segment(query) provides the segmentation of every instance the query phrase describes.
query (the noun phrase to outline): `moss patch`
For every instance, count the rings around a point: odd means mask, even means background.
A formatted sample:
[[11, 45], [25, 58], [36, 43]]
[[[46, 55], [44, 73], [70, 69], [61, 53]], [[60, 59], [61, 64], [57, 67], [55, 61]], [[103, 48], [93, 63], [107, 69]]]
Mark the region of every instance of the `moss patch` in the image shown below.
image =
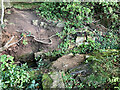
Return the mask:
[[53, 80], [51, 78], [48, 74], [44, 74], [42, 78], [42, 83], [43, 89], [48, 88], [50, 88], [52, 84]]
[[41, 4], [39, 3], [17, 3], [13, 4], [13, 7], [17, 9], [33, 9], [39, 6]]

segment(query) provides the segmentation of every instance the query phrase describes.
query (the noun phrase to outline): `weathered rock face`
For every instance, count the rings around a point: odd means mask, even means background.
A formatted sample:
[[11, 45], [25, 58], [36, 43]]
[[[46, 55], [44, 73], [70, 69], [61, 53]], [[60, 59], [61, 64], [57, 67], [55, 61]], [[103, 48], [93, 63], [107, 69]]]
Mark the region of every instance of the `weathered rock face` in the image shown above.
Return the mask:
[[83, 54], [77, 54], [74, 56], [71, 54], [67, 54], [69, 55], [65, 55], [58, 59], [59, 60], [54, 61], [52, 67], [57, 68], [55, 69], [62, 70], [67, 71], [67, 70], [79, 65], [79, 64], [85, 60], [85, 55]]
[[65, 86], [63, 82], [62, 73], [65, 73], [60, 71], [58, 72], [57, 71], [53, 72], [50, 76], [52, 78], [53, 82], [51, 88], [65, 88]]
[[86, 39], [85, 37], [77, 37], [76, 40], [76, 45], [78, 46], [82, 44], [83, 44]]
[[77, 32], [76, 43], [77, 46], [84, 44], [87, 45], [85, 44], [90, 44], [86, 41], [88, 40], [91, 40], [96, 41], [96, 38], [98, 37], [93, 37], [89, 35], [86, 35], [89, 33], [83, 32], [79, 32], [78, 34]]
[[64, 22], [60, 22], [55, 26], [61, 28], [65, 26]]
[[90, 74], [92, 70], [90, 68], [90, 63], [88, 64], [82, 64], [69, 70], [70, 74], [70, 75], [81, 74], [82, 76], [86, 76]]
[[43, 81], [42, 85], [43, 89], [50, 88], [65, 88], [65, 86], [63, 82], [62, 73], [63, 73], [65, 72], [56, 71], [52, 71], [54, 72], [50, 72], [47, 74], [48, 73], [44, 74], [43, 75], [42, 81]]
[[48, 75], [50, 74], [44, 74], [42, 77], [42, 85], [43, 89], [48, 88], [50, 88], [52, 84], [53, 81], [52, 80], [50, 76]]
[[[39, 51], [40, 50], [51, 51], [57, 48], [59, 44], [62, 40], [58, 37], [56, 36], [56, 32], [61, 32], [62, 30], [62, 29], [55, 27], [49, 26], [48, 24], [49, 29], [45, 29], [44, 27], [39, 26], [40, 22], [43, 22], [48, 23], [43, 20], [40, 20], [39, 17], [36, 16], [34, 12], [27, 10], [29, 11], [23, 11], [12, 8], [13, 9], [7, 9], [7, 11], [5, 13], [5, 22], [6, 26], [4, 30], [5, 32], [2, 36], [2, 45], [5, 45], [6, 42], [10, 40], [13, 35], [15, 36], [11, 43], [13, 43], [19, 41], [21, 37], [22, 33], [26, 36], [19, 42], [19, 43], [8, 48], [4, 53], [4, 54], [8, 54], [14, 57], [15, 57], [16, 60], [23, 61], [27, 61], [32, 60], [34, 59], [33, 54], [34, 53]], [[23, 44], [23, 40], [26, 40], [28, 44], [26, 45]]]

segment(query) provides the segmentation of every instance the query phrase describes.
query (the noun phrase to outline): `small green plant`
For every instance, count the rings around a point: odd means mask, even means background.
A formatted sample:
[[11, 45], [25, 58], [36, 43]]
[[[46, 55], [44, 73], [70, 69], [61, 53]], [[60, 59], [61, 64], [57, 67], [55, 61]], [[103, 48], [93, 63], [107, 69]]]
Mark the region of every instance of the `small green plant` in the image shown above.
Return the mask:
[[25, 39], [27, 35], [24, 33], [22, 33], [21, 36], [24, 37], [23, 42], [24, 45], [27, 45], [28, 43], [26, 39]]
[[2, 24], [1, 27], [3, 29], [7, 26], [4, 24]]
[[24, 39], [23, 42], [24, 45], [27, 45], [28, 44], [27, 40]]
[[28, 71], [27, 73], [28, 68], [27, 64], [23, 64], [22, 66], [16, 66], [18, 65], [14, 64], [13, 58], [14, 60], [14, 57], [6, 55], [2, 55], [1, 57], [0, 55], [0, 83], [1, 81], [0, 86], [2, 89], [22, 89], [26, 87], [30, 81], [30, 77]]
[[35, 82], [37, 81], [33, 80], [30, 85], [25, 89], [27, 90], [32, 89], [36, 89], [37, 85], [38, 87], [39, 85], [40, 84]]
[[73, 77], [73, 76], [68, 73], [64, 74], [62, 74], [63, 79], [66, 86], [66, 88], [74, 88], [75, 87], [81, 89], [84, 87], [84, 84], [79, 82], [80, 81], [76, 81]]

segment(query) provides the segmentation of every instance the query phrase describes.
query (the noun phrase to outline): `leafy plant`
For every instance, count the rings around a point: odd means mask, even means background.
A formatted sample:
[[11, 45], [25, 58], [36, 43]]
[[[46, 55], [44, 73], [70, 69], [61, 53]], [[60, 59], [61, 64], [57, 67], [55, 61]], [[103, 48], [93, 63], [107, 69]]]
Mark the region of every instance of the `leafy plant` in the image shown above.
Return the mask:
[[[76, 75], [75, 73], [75, 75], [71, 75], [68, 73], [66, 73], [63, 77], [66, 87], [68, 87], [72, 88], [77, 87], [81, 84], [81, 87], [78, 88], [97, 88], [101, 87], [106, 88], [119, 88], [119, 82], [120, 80], [118, 76], [119, 76], [119, 67], [117, 67], [115, 66], [120, 64], [118, 64], [119, 62], [120, 57], [119, 55], [119, 51], [103, 51], [105, 52], [101, 51], [101, 52], [94, 51], [94, 52], [86, 61], [86, 63], [91, 62], [93, 63], [91, 64], [92, 70], [92, 74], [89, 75], [85, 77], [82, 77], [81, 74]], [[81, 83], [81, 78], [85, 78], [82, 81]], [[73, 77], [77, 77], [78, 78], [77, 80]]]
[[30, 85], [25, 89], [27, 90], [32, 89], [36, 89], [37, 85], [38, 87], [39, 85], [40, 84], [35, 82], [37, 81], [33, 80]]
[[24, 45], [27, 45], [28, 43], [26, 39], [24, 39], [28, 36], [24, 33], [22, 33], [21, 36], [24, 37], [23, 42]]
[[1, 55], [3, 56], [0, 56], [1, 67], [0, 68], [0, 80], [1, 82], [0, 87], [3, 89], [21, 89], [25, 88], [30, 81], [30, 77], [27, 71], [28, 69], [28, 68], [27, 64], [23, 64], [22, 66], [18, 66], [15, 64], [14, 64], [15, 62], [13, 61], [14, 57], [6, 55]]
[[27, 40], [24, 39], [23, 42], [24, 45], [27, 45], [28, 44]]
[[[46, 19], [49, 20], [51, 19], [57, 21], [63, 21], [65, 22], [65, 26], [62, 32], [56, 34], [64, 41], [58, 46], [58, 50], [54, 50], [51, 52], [46, 53], [46, 56], [61, 56], [72, 52], [74, 55], [78, 53], [91, 53], [95, 51], [96, 50], [100, 51], [100, 49], [104, 49], [102, 50], [109, 49], [119, 49], [119, 35], [118, 37], [119, 29], [119, 18], [117, 13], [115, 12], [118, 11], [119, 11], [119, 4], [115, 2], [105, 3], [107, 2], [101, 2], [97, 3], [93, 2], [84, 3], [80, 2], [56, 2], [58, 3], [53, 2], [51, 3], [41, 3], [40, 7], [36, 9], [36, 13]], [[91, 57], [90, 61], [93, 62], [92, 67], [95, 73], [91, 74], [92, 75], [88, 77], [89, 82], [87, 85], [85, 82], [81, 83], [78, 84], [78, 86], [81, 85], [81, 89], [83, 87], [92, 87], [96, 88], [107, 83], [109, 86], [112, 82], [108, 80], [110, 79], [111, 81], [111, 77], [113, 77], [117, 71], [115, 71], [119, 68], [114, 65], [117, 63], [118, 63], [118, 59], [116, 59], [117, 55], [107, 55], [100, 57], [101, 56], [97, 56], [101, 58]], [[89, 31], [88, 35], [89, 34], [97, 37], [96, 41], [91, 40], [87, 39], [86, 41], [88, 44], [83, 43], [82, 45], [76, 46], [75, 46], [71, 49], [69, 49], [69, 46], [71, 46], [71, 44], [75, 44], [75, 39], [77, 38], [72, 37], [71, 39], [71, 36], [74, 36], [78, 33], [76, 32], [81, 32], [83, 31]], [[68, 73], [66, 77], [64, 77], [65, 80], [70, 81], [77, 84], [76, 82]], [[91, 30], [90, 27], [91, 28], [90, 24], [95, 24], [95, 25], [98, 26]], [[65, 82], [66, 86], [70, 88], [72, 88], [73, 85], [69, 85], [67, 84], [69, 83]], [[97, 28], [100, 26], [96, 24], [99, 24], [104, 28]], [[100, 22], [96, 22], [96, 20], [99, 20], [100, 18]], [[86, 30], [86, 28], [89, 28], [90, 30]], [[116, 79], [119, 76], [115, 76]], [[93, 56], [97, 55], [95, 54], [95, 52]], [[114, 59], [116, 62], [116, 63], [113, 61]], [[101, 33], [102, 30], [103, 31], [102, 34]], [[88, 59], [87, 63], [89, 61]], [[114, 70], [111, 69], [114, 68]]]
[[[89, 82], [89, 86], [91, 83], [94, 87], [98, 87], [98, 86], [106, 83], [110, 84], [114, 82], [112, 82], [113, 80], [114, 79], [110, 77], [114, 77], [116, 78], [115, 81], [118, 82], [118, 78], [117, 80], [118, 74], [118, 70], [119, 70], [117, 66], [116, 68], [116, 64], [120, 63], [119, 62], [120, 57], [119, 56], [119, 51], [110, 51], [100, 52], [98, 51], [97, 53], [97, 51], [92, 54], [94, 55], [90, 57], [89, 56], [88, 61], [91, 61], [92, 59], [93, 63], [92, 65], [91, 65], [93, 69], [94, 73], [88, 77]], [[97, 54], [100, 53], [102, 54]], [[115, 59], [117, 60], [114, 60]]]

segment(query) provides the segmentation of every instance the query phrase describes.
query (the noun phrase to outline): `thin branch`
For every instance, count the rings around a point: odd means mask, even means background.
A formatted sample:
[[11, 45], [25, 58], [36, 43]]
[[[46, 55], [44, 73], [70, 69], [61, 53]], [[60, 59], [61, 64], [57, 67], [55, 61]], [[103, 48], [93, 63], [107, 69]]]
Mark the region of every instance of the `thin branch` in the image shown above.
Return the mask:
[[114, 11], [114, 13], [119, 14], [120, 14], [120, 12], [118, 11]]
[[50, 39], [49, 38], [50, 42], [50, 43], [40, 40], [39, 40], [35, 38], [34, 39], [35, 41], [45, 44], [52, 44], [52, 40]]
[[[51, 36], [44, 40], [50, 40], [50, 42], [47, 42], [37, 39], [34, 35], [30, 35], [31, 38], [32, 36], [34, 40], [41, 43], [51, 45], [52, 43], [51, 37], [52, 38], [57, 35], [55, 34]], [[22, 31], [16, 30], [18, 32], [22, 32], [22, 33], [26, 31]], [[43, 37], [42, 39], [44, 39]]]
[[7, 48], [13, 45], [18, 43], [19, 42], [24, 38], [22, 37], [16, 42], [12, 43], [7, 46]]
[[4, 0], [2, 0], [1, 4], [2, 10], [1, 21], [1, 26], [3, 24], [4, 14]]
[[9, 43], [13, 40], [14, 36], [12, 36], [10, 40], [6, 43], [4, 47], [8, 46]]
[[9, 44], [14, 38], [14, 36], [12, 36], [10, 40], [5, 44], [6, 45], [0, 48], [0, 52], [3, 51], [13, 45], [18, 43], [19, 42], [24, 38], [22, 37], [16, 42]]

